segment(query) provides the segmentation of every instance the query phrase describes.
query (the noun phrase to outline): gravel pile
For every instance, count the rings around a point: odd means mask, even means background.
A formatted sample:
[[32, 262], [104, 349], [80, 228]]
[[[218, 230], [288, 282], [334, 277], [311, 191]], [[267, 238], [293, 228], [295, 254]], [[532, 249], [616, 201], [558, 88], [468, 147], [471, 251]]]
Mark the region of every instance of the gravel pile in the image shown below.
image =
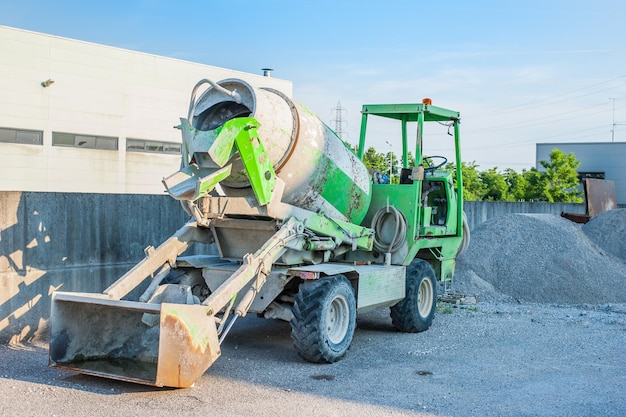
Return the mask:
[[592, 241], [605, 251], [626, 261], [626, 209], [615, 209], [600, 214], [592, 218], [589, 222], [582, 226], [582, 230], [588, 237]]
[[458, 259], [453, 291], [476, 296], [481, 301], [500, 301], [515, 300], [539, 303], [564, 304], [598, 304], [626, 302], [626, 263], [624, 259], [624, 248], [626, 215], [622, 209], [615, 213], [598, 216], [584, 228], [559, 216], [547, 214], [511, 214], [491, 219], [472, 231], [470, 247]]

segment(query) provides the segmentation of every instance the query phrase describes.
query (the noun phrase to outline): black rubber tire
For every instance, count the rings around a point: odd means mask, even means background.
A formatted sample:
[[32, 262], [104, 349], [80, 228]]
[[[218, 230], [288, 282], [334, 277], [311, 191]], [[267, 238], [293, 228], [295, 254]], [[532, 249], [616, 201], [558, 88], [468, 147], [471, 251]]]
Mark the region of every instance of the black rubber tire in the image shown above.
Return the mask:
[[435, 273], [431, 265], [427, 262], [421, 259], [416, 259], [407, 267], [406, 286], [406, 294], [405, 298], [390, 309], [390, 315], [392, 319], [392, 323], [399, 331], [413, 333], [425, 331], [431, 326], [436, 311], [437, 295], [437, 290]]
[[461, 244], [458, 250], [457, 255], [457, 256], [463, 253], [469, 246], [471, 239], [467, 216], [464, 210], [463, 212], [462, 227], [462, 232], [463, 234]]
[[348, 279], [341, 274], [314, 281], [306, 281], [300, 284], [299, 291], [296, 295], [291, 323], [291, 337], [298, 355], [308, 362], [321, 363], [332, 363], [342, 358], [346, 353], [351, 343], [356, 326], [356, 301], [354, 291]]

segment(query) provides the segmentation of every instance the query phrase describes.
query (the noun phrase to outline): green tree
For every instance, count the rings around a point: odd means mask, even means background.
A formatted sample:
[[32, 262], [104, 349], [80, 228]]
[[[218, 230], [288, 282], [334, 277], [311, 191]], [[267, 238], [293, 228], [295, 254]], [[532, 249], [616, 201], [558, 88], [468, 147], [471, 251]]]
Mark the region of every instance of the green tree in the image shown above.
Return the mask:
[[577, 187], [579, 183], [577, 169], [580, 163], [572, 152], [567, 154], [556, 148], [550, 152], [550, 161], [539, 161], [546, 170], [544, 174], [545, 179], [544, 184], [544, 193], [547, 201], [552, 202], [582, 202], [581, 196], [582, 192]]
[[524, 194], [524, 200], [533, 201], [547, 201], [545, 194], [545, 187], [546, 180], [545, 175], [534, 167], [529, 170], [523, 170], [521, 175], [524, 179], [526, 183], [526, 188]]
[[415, 161], [415, 157], [410, 150], [407, 154], [407, 159], [408, 167], [412, 167], [416, 166]]
[[369, 147], [363, 157], [363, 162], [367, 168], [373, 171], [378, 171], [389, 176], [391, 167], [391, 182], [395, 184], [399, 184], [399, 170], [400, 162], [397, 156], [393, 152], [381, 153], [377, 152], [374, 147]]
[[[481, 181], [478, 169], [478, 164], [474, 161], [470, 163], [462, 162], [463, 192], [464, 200], [471, 201], [482, 200], [486, 192], [485, 184]], [[453, 172], [453, 177], [456, 185], [456, 163], [447, 163], [445, 169]]]
[[386, 167], [384, 171], [389, 176], [390, 167], [391, 165], [391, 184], [399, 184], [400, 176], [399, 174], [400, 162], [394, 152], [387, 152], [385, 156]]
[[369, 147], [363, 156], [363, 161], [366, 167], [372, 170], [377, 170], [383, 172], [388, 172], [388, 166], [384, 154], [378, 153], [374, 147]]
[[503, 174], [499, 173], [496, 168], [492, 168], [479, 173], [479, 177], [485, 188], [484, 194], [481, 199], [483, 200], [498, 201], [504, 201], [508, 200], [509, 187]]
[[520, 201], [526, 199], [526, 195], [528, 184], [527, 179], [521, 174], [510, 168], [507, 168], [504, 172], [504, 179], [508, 186], [507, 201]]

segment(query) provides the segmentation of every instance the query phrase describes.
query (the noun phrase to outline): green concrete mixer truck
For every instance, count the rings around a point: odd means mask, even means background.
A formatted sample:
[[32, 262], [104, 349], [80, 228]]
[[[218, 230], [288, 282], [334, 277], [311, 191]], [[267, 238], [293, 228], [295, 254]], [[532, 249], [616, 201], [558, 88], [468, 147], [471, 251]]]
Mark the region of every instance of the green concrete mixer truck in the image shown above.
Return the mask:
[[[145, 258], [101, 293], [55, 292], [52, 297], [49, 361], [51, 367], [155, 386], [190, 387], [220, 355], [220, 345], [237, 319], [253, 312], [264, 317], [290, 321], [294, 349], [305, 361], [329, 363], [343, 358], [354, 336], [357, 314], [380, 308], [390, 308], [392, 326], [403, 332], [427, 331], [435, 315], [438, 287], [451, 284], [457, 254], [467, 245], [469, 236], [464, 220], [459, 139], [460, 113], [435, 106], [428, 99], [416, 104], [379, 104], [363, 106], [360, 140], [356, 153], [310, 111], [275, 89], [253, 87], [241, 79], [216, 81], [201, 80], [192, 91], [187, 118], [181, 118], [182, 161], [180, 170], [162, 181], [169, 195], [180, 201], [191, 220], [158, 247], [147, 247]], [[398, 122], [403, 153], [399, 181], [391, 181], [379, 172], [370, 172], [362, 161], [366, 145], [368, 121], [375, 117]], [[443, 124], [454, 140], [456, 173], [441, 170], [447, 159], [422, 154], [422, 137], [426, 122]], [[213, 244], [213, 255], [188, 254], [193, 243]], [[408, 127], [415, 126], [416, 136], [409, 138]]]

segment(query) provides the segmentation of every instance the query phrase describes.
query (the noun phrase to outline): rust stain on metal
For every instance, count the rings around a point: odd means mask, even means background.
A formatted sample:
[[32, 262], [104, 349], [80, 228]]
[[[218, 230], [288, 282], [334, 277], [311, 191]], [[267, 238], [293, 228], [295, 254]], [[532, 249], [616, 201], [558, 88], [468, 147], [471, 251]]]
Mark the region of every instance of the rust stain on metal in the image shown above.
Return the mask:
[[221, 354], [217, 334], [217, 330], [212, 315], [207, 316], [207, 306], [172, 304], [162, 304], [156, 385], [175, 387], [191, 387]]
[[588, 217], [593, 217], [598, 214], [617, 208], [617, 204], [614, 181], [588, 178], [583, 180], [584, 186], [587, 210]]
[[589, 178], [584, 178], [583, 183], [586, 211], [586, 214], [561, 212], [561, 216], [571, 221], [578, 223], [587, 223], [593, 217], [601, 213], [617, 208], [617, 202], [614, 182], [610, 180], [606, 180]]
[[349, 191], [349, 195], [353, 197], [349, 201], [348, 211], [346, 215], [347, 218], [351, 219], [352, 215], [355, 210], [359, 211], [362, 206], [362, 200], [363, 194], [357, 189], [357, 185], [353, 183]]

